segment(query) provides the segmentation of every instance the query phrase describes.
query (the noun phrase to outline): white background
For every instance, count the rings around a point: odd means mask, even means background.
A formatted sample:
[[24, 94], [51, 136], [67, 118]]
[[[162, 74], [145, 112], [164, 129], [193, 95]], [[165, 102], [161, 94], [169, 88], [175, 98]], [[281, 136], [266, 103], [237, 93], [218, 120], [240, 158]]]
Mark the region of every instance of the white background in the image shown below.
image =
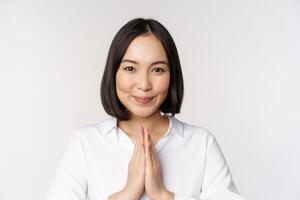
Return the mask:
[[158, 20], [167, 27], [174, 39], [179, 51], [185, 83], [185, 94], [182, 112], [177, 118], [196, 125], [205, 127], [214, 133], [224, 153], [233, 175], [234, 180], [241, 194], [248, 200], [293, 200], [300, 199], [299, 187], [300, 183], [300, 150], [299, 146], [300, 134], [299, 120], [300, 116], [300, 60], [300, 2], [296, 0], [262, 0], [242, 1], [238, 0], [180, 1], [89, 1], [6, 1], [0, 0], [0, 162], [0, 200], [40, 200], [44, 198], [54, 174], [65, 145], [73, 130], [82, 125], [100, 121], [107, 117], [100, 102], [99, 88], [109, 46], [114, 36], [121, 26], [134, 17], [150, 17]]

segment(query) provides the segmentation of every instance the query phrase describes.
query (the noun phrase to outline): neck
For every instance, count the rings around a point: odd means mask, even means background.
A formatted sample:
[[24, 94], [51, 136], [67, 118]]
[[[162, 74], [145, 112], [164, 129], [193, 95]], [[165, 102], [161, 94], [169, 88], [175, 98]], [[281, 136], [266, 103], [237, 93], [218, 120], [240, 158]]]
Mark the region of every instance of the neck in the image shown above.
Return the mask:
[[131, 120], [123, 121], [119, 121], [118, 119], [118, 127], [119, 127], [123, 130], [129, 135], [133, 137], [137, 136], [138, 127], [140, 126], [147, 127], [152, 137], [157, 137], [161, 134], [167, 131], [168, 125], [168, 117], [161, 115], [159, 111], [154, 114], [150, 116], [146, 117], [141, 117], [133, 116], [129, 119]]

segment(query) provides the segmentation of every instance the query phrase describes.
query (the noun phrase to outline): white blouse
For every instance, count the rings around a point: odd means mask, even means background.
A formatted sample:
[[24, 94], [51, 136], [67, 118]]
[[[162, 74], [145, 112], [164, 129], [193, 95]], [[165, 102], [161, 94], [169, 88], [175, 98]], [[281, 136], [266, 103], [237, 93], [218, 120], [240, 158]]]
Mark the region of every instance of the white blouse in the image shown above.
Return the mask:
[[[124, 187], [127, 179], [128, 165], [134, 149], [134, 144], [127, 134], [117, 127], [117, 119], [111, 117], [103, 121], [79, 127], [74, 132], [68, 143], [46, 197], [46, 200], [107, 200], [110, 195], [119, 191]], [[166, 189], [175, 194], [175, 200], [244, 200], [239, 194], [233, 182], [231, 173], [229, 169], [223, 154], [213, 134], [204, 128], [195, 126], [181, 121], [175, 118], [168, 117], [170, 121], [168, 130], [162, 138], [157, 142], [155, 146], [160, 162], [162, 173], [162, 180]], [[145, 191], [139, 200], [150, 200]]]

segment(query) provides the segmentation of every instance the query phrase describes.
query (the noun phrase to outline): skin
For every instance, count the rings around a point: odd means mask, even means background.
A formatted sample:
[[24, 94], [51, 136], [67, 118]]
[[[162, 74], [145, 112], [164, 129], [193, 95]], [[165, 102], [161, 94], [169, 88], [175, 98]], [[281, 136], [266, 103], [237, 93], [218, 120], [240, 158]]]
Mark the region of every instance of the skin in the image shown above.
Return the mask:
[[[135, 147], [130, 161], [128, 167], [128, 172], [126, 184], [122, 190], [110, 196], [109, 200], [122, 199], [135, 200], [139, 199], [144, 191], [147, 193], [151, 200], [162, 200], [174, 199], [174, 194], [166, 189], [163, 184], [160, 163], [155, 149], [155, 145], [168, 129], [169, 125], [169, 119], [160, 114], [159, 107], [164, 101], [167, 95], [170, 81], [170, 75], [168, 61], [166, 53], [160, 41], [152, 34], [144, 34], [135, 38], [131, 43], [126, 51], [116, 75], [116, 87], [117, 95], [122, 104], [131, 112], [131, 119], [127, 121], [118, 121], [118, 125], [131, 139]], [[151, 97], [151, 102], [145, 104], [137, 102], [134, 97]]]

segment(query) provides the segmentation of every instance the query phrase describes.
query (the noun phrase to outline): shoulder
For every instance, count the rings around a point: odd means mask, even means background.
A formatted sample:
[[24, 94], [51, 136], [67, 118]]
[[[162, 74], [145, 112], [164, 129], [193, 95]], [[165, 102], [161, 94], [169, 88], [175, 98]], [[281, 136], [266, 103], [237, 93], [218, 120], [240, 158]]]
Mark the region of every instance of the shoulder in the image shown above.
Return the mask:
[[116, 123], [116, 119], [112, 117], [108, 117], [108, 118], [101, 120], [97, 122], [90, 123], [82, 125], [78, 127], [74, 130], [75, 133], [73, 134], [78, 135], [81, 137], [95, 135], [103, 135], [110, 131], [115, 125]]
[[214, 140], [215, 140], [215, 135], [208, 129], [202, 126], [197, 125], [180, 120], [176, 118], [173, 118], [174, 126], [179, 127], [177, 131], [181, 132], [183, 133], [183, 137], [187, 139], [189, 138], [193, 138], [193, 140], [195, 139], [199, 141], [200, 140], [210, 143]]

